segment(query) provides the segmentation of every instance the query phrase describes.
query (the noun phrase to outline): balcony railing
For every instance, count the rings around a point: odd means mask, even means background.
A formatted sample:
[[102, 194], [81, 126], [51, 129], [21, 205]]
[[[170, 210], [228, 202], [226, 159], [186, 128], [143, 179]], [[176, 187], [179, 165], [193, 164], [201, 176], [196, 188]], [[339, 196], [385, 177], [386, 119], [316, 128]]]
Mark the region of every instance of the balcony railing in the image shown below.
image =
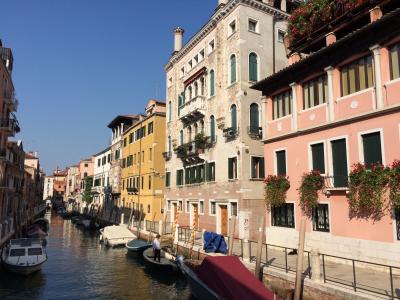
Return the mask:
[[0, 131], [4, 131], [8, 132], [12, 137], [13, 135], [14, 137], [15, 133], [19, 132], [19, 127], [18, 122], [16, 119], [10, 118], [0, 118]]
[[136, 188], [128, 188], [126, 189], [128, 193], [128, 194], [132, 194], [136, 195], [138, 193], [138, 189]]
[[179, 107], [180, 114], [182, 122], [187, 123], [193, 122], [203, 117], [204, 116], [205, 104], [205, 97], [200, 95], [196, 96]]
[[199, 154], [204, 153], [205, 148], [201, 147], [196, 147], [196, 143], [197, 142], [194, 141], [181, 145], [174, 149], [176, 153], [178, 158], [179, 158], [183, 161], [184, 165], [189, 165], [197, 163], [200, 163], [204, 161], [203, 159], [199, 157]]
[[325, 188], [327, 192], [336, 191], [347, 191], [348, 189], [348, 175], [336, 175], [332, 176], [325, 176]]
[[247, 128], [247, 132], [250, 137], [254, 139], [261, 139], [262, 137], [262, 127], [254, 126], [248, 126]]
[[10, 111], [17, 111], [19, 102], [18, 101], [16, 98], [14, 93], [12, 92], [7, 92], [3, 94], [5, 95], [4, 96], [5, 100], [9, 105]]
[[236, 138], [239, 134], [239, 128], [237, 127], [230, 127], [223, 130], [223, 136], [228, 140], [232, 140]]

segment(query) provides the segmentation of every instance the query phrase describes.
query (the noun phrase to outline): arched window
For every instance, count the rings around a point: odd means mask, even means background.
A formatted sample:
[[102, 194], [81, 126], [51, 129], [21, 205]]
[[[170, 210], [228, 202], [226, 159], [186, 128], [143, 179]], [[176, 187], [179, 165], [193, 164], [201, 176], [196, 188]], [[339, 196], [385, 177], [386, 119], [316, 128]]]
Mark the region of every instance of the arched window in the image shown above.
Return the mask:
[[257, 82], [258, 80], [258, 58], [257, 54], [253, 53], [250, 53], [249, 58], [249, 81], [253, 82]]
[[195, 137], [198, 133], [198, 125], [196, 122], [193, 127], [194, 127], [194, 135]]
[[172, 151], [172, 145], [171, 136], [168, 136], [168, 152], [171, 153]]
[[236, 105], [233, 104], [231, 107], [231, 128], [234, 130], [238, 129], [237, 128], [237, 109]]
[[204, 95], [204, 90], [205, 84], [204, 77], [201, 77], [200, 80], [200, 87], [201, 85], [200, 91], [200, 93], [203, 97]]
[[171, 121], [172, 119], [172, 106], [171, 101], [169, 101], [168, 106], [168, 120]]
[[215, 94], [215, 74], [214, 70], [211, 70], [209, 74], [209, 83], [210, 87], [209, 88], [210, 96], [214, 96]]
[[187, 142], [191, 142], [192, 140], [192, 128], [189, 126], [187, 130], [188, 137], [187, 140], [188, 138]]
[[188, 99], [189, 98], [190, 101], [192, 98], [192, 88], [190, 85], [188, 89], [189, 95]]
[[236, 57], [233, 53], [230, 58], [230, 84], [236, 82]]
[[198, 94], [198, 84], [196, 81], [194, 84], [194, 96], [195, 98]]
[[203, 133], [204, 133], [204, 121], [202, 120], [200, 120], [200, 132]]
[[180, 130], [180, 145], [183, 145], [184, 143], [184, 137], [183, 130]]
[[250, 132], [253, 133], [258, 133], [259, 131], [259, 108], [258, 104], [254, 103], [250, 105]]
[[210, 136], [211, 142], [215, 142], [216, 141], [215, 124], [215, 120], [214, 116], [210, 116]]

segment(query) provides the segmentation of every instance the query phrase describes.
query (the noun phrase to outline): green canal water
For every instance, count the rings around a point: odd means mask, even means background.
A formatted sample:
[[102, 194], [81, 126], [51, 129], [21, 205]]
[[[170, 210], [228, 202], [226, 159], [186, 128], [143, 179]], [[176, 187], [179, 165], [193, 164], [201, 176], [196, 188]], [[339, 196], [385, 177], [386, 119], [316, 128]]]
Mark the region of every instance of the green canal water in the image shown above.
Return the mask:
[[111, 300], [116, 299], [192, 299], [185, 278], [180, 275], [166, 275], [158, 272], [147, 266], [142, 259], [128, 256], [125, 248], [109, 249], [99, 244], [98, 233], [89, 233], [78, 228], [68, 220], [64, 220], [53, 213], [47, 247], [48, 260], [43, 266], [42, 270], [28, 277], [16, 276], [0, 268], [0, 300], [66, 299], [70, 300], [103, 299]]

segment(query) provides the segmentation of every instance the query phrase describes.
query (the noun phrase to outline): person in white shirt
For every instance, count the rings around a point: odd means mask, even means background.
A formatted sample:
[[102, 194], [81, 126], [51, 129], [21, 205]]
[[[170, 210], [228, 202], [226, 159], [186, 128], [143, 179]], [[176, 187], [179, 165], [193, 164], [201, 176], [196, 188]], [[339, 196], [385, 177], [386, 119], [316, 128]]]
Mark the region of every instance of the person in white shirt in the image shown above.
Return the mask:
[[157, 258], [158, 260], [158, 262], [160, 262], [161, 256], [161, 251], [160, 240], [160, 236], [158, 233], [153, 241], [154, 260], [155, 262]]

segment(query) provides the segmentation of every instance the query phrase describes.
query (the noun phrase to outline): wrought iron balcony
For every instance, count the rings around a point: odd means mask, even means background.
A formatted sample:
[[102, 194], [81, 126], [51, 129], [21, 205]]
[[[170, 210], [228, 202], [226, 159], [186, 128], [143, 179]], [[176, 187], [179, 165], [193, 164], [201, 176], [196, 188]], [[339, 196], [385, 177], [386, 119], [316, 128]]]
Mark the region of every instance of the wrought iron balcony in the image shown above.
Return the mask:
[[9, 135], [13, 136], [20, 131], [18, 122], [16, 119], [12, 118], [1, 118], [0, 121], [0, 131], [4, 131], [8, 133]]
[[228, 140], [232, 140], [236, 138], [239, 134], [239, 128], [237, 127], [230, 127], [223, 130], [223, 136]]
[[254, 126], [248, 126], [247, 128], [247, 132], [249, 136], [253, 139], [261, 139], [262, 137], [262, 127]]
[[333, 176], [325, 176], [325, 193], [328, 194], [335, 191], [348, 191], [348, 175], [335, 175]]
[[199, 155], [200, 154], [204, 152], [204, 148], [198, 147], [196, 147], [196, 143], [197, 142], [193, 141], [179, 146], [174, 150], [176, 153], [178, 158], [182, 160], [184, 165], [192, 165], [190, 164], [200, 163], [204, 161], [204, 159], [200, 158]]
[[166, 151], [168, 152], [163, 152], [162, 154], [163, 156], [166, 161], [170, 160], [172, 156], [172, 152], [170, 151]]
[[14, 112], [17, 111], [19, 103], [20, 102], [16, 99], [15, 94], [14, 92], [7, 92], [3, 94], [6, 102], [9, 106], [10, 111]]
[[131, 194], [136, 195], [138, 194], [138, 189], [136, 188], [127, 188], [128, 195], [129, 194], [133, 195]]
[[188, 124], [196, 121], [204, 117], [205, 105], [205, 97], [203, 96], [200, 95], [196, 96], [179, 107], [179, 112], [181, 121], [186, 124]]

